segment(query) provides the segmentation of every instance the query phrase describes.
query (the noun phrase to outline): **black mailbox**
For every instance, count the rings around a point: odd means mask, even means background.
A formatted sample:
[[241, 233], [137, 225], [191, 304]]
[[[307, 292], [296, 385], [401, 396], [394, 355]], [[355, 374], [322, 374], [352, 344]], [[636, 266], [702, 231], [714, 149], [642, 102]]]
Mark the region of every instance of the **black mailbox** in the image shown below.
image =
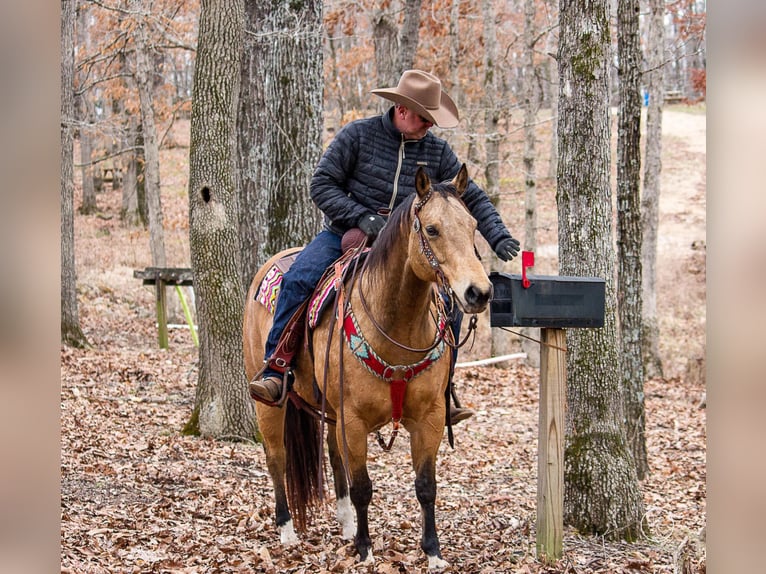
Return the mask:
[[492, 272], [489, 277], [494, 287], [494, 295], [490, 305], [490, 325], [494, 327], [509, 326], [521, 326], [550, 328], [603, 327], [605, 307], [605, 283], [603, 279], [588, 277], [546, 276], [533, 276], [528, 274], [529, 287], [525, 289], [521, 275]]

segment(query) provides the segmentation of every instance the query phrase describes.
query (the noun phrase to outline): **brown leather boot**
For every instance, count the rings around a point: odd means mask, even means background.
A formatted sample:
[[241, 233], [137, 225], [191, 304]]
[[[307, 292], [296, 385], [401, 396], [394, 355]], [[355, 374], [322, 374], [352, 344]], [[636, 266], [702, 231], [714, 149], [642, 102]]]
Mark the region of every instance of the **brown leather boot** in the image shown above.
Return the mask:
[[450, 421], [452, 425], [454, 425], [473, 416], [476, 412], [472, 409], [468, 408], [457, 407], [451, 404], [450, 409]]
[[275, 376], [266, 376], [259, 380], [254, 380], [249, 383], [249, 388], [250, 396], [254, 399], [260, 399], [271, 403], [279, 401], [282, 395], [282, 379]]

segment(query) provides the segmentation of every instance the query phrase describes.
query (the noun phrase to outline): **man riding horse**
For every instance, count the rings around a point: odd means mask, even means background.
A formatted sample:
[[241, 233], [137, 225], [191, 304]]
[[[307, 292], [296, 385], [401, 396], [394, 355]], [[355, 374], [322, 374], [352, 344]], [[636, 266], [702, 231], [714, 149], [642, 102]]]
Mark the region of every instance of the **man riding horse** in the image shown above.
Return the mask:
[[[342, 236], [351, 229], [359, 228], [371, 243], [386, 224], [391, 211], [415, 190], [415, 176], [419, 167], [423, 167], [432, 181], [447, 181], [455, 177], [462, 165], [448, 143], [430, 132], [430, 127], [452, 128], [458, 125], [459, 115], [455, 102], [442, 90], [441, 81], [432, 74], [418, 70], [406, 70], [395, 87], [376, 89], [371, 92], [395, 103], [384, 114], [350, 122], [339, 131], [320, 160], [312, 179], [310, 189], [312, 199], [324, 215], [324, 228], [300, 253], [283, 277], [271, 328], [265, 346], [266, 367], [249, 385], [252, 398], [271, 404], [278, 403], [283, 396], [282, 387], [290, 366], [283, 356], [275, 356], [282, 335], [291, 318], [311, 294], [327, 268], [342, 255]], [[512, 237], [486, 193], [470, 179], [462, 199], [477, 222], [479, 231], [500, 259], [507, 262], [519, 253], [519, 241]], [[450, 409], [450, 421], [454, 424], [473, 415], [473, 410], [455, 406]], [[450, 320], [455, 342], [459, 340], [462, 313], [456, 309]], [[457, 351], [455, 347], [453, 358], [453, 369]]]

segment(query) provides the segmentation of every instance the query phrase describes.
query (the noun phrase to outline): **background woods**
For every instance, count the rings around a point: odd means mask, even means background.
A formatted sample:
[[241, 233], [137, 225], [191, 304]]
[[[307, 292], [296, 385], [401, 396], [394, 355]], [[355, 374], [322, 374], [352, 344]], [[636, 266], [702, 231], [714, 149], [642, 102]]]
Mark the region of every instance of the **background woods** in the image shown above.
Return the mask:
[[[403, 68], [420, 67], [438, 73], [461, 109], [460, 128], [443, 133], [497, 205], [513, 234], [536, 252], [535, 273], [611, 276], [608, 329], [570, 338], [570, 462], [597, 433], [590, 452], [624, 488], [621, 492], [590, 492], [605, 483], [569, 466], [569, 520], [579, 531], [631, 538], [647, 525], [655, 538], [631, 547], [581, 538], [571, 528], [565, 535], [565, 560], [582, 572], [691, 571], [704, 565], [705, 483], [704, 338], [705, 314], [705, 1], [602, 1], [597, 93], [567, 91], [591, 72], [577, 22], [568, 30], [554, 0], [344, 1], [285, 3], [149, 0], [63, 1], [62, 38], [62, 83], [73, 87], [62, 95], [62, 328], [62, 385], [62, 570], [75, 572], [124, 567], [197, 570], [340, 571], [354, 563], [351, 555], [322, 516], [317, 532], [296, 552], [275, 548], [270, 515], [271, 502], [260, 445], [218, 443], [179, 435], [182, 427], [210, 436], [256, 436], [237, 365], [238, 291], [243, 292], [255, 267], [277, 250], [309, 239], [318, 226], [318, 216], [307, 197], [308, 180], [324, 145], [345, 122], [381, 111], [385, 104], [368, 93], [373, 87], [394, 84]], [[480, 413], [458, 432], [458, 450], [440, 452], [440, 520], [456, 571], [568, 571], [568, 564], [548, 567], [534, 560], [534, 492], [537, 372], [533, 361], [525, 365], [457, 369], [461, 398]], [[172, 328], [170, 350], [157, 351], [153, 292], [132, 277], [132, 270], [147, 266], [193, 267], [200, 274], [195, 292], [201, 347], [196, 349], [184, 328]], [[397, 502], [379, 529], [392, 535], [376, 553], [399, 572], [419, 569], [418, 549], [399, 545], [417, 517], [397, 483], [409, 473], [406, 451], [373, 457], [377, 495]], [[460, 360], [523, 349], [518, 336], [494, 329], [484, 316], [476, 343]], [[502, 265], [479, 238], [486, 268], [518, 273], [518, 264]], [[586, 108], [598, 130], [582, 128]], [[604, 364], [598, 379], [593, 379], [593, 356]], [[598, 501], [611, 497], [615, 505], [598, 509]], [[623, 429], [622, 414], [637, 424]], [[599, 426], [593, 433], [577, 417]], [[484, 548], [470, 556], [459, 548]]]

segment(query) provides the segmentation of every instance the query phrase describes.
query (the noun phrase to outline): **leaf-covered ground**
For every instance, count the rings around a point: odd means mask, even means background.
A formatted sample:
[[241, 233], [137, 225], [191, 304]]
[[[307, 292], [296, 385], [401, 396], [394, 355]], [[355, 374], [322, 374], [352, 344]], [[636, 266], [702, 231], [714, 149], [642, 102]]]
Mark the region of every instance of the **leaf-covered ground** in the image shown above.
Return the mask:
[[[132, 277], [132, 270], [149, 265], [146, 232], [123, 228], [119, 222], [120, 195], [109, 191], [99, 195], [100, 215], [76, 217], [78, 281], [81, 321], [92, 346], [89, 350], [61, 349], [61, 572], [349, 572], [411, 573], [425, 571], [427, 563], [419, 546], [420, 518], [410, 463], [408, 434], [401, 434], [390, 453], [383, 452], [371, 437], [369, 468], [375, 486], [370, 514], [376, 564], [373, 569], [356, 565], [352, 544], [341, 540], [334, 516], [333, 494], [297, 547], [282, 548], [274, 526], [272, 494], [261, 445], [185, 437], [179, 433], [193, 409], [198, 358], [187, 329], [172, 329], [169, 350], [157, 349], [153, 291]], [[661, 249], [675, 249], [676, 265], [661, 272], [666, 292], [662, 303], [676, 306], [664, 316], [667, 377], [646, 383], [647, 437], [651, 474], [642, 484], [650, 533], [647, 538], [634, 544], [610, 542], [565, 529], [563, 558], [555, 564], [540, 563], [535, 555], [538, 371], [517, 361], [504, 367], [458, 368], [457, 383], [461, 400], [478, 411], [476, 416], [456, 427], [456, 449], [443, 442], [438, 463], [437, 527], [449, 572], [474, 573], [516, 572], [527, 573], [704, 572], [706, 505], [706, 411], [702, 404], [705, 388], [692, 359], [704, 351], [704, 249], [690, 247], [688, 237], [671, 237]], [[189, 265], [183, 168], [188, 150], [178, 148], [164, 152], [163, 194], [169, 261], [180, 266]], [[699, 150], [681, 138], [668, 152], [679, 155], [678, 163], [665, 163], [666, 172], [684, 180], [679, 170], [699, 170]], [[679, 200], [668, 209], [669, 223], [688, 235], [692, 224], [699, 226], [698, 205]], [[688, 194], [702, 194], [701, 238], [704, 242], [704, 171], [701, 185]], [[704, 170], [704, 118], [701, 159]]]

